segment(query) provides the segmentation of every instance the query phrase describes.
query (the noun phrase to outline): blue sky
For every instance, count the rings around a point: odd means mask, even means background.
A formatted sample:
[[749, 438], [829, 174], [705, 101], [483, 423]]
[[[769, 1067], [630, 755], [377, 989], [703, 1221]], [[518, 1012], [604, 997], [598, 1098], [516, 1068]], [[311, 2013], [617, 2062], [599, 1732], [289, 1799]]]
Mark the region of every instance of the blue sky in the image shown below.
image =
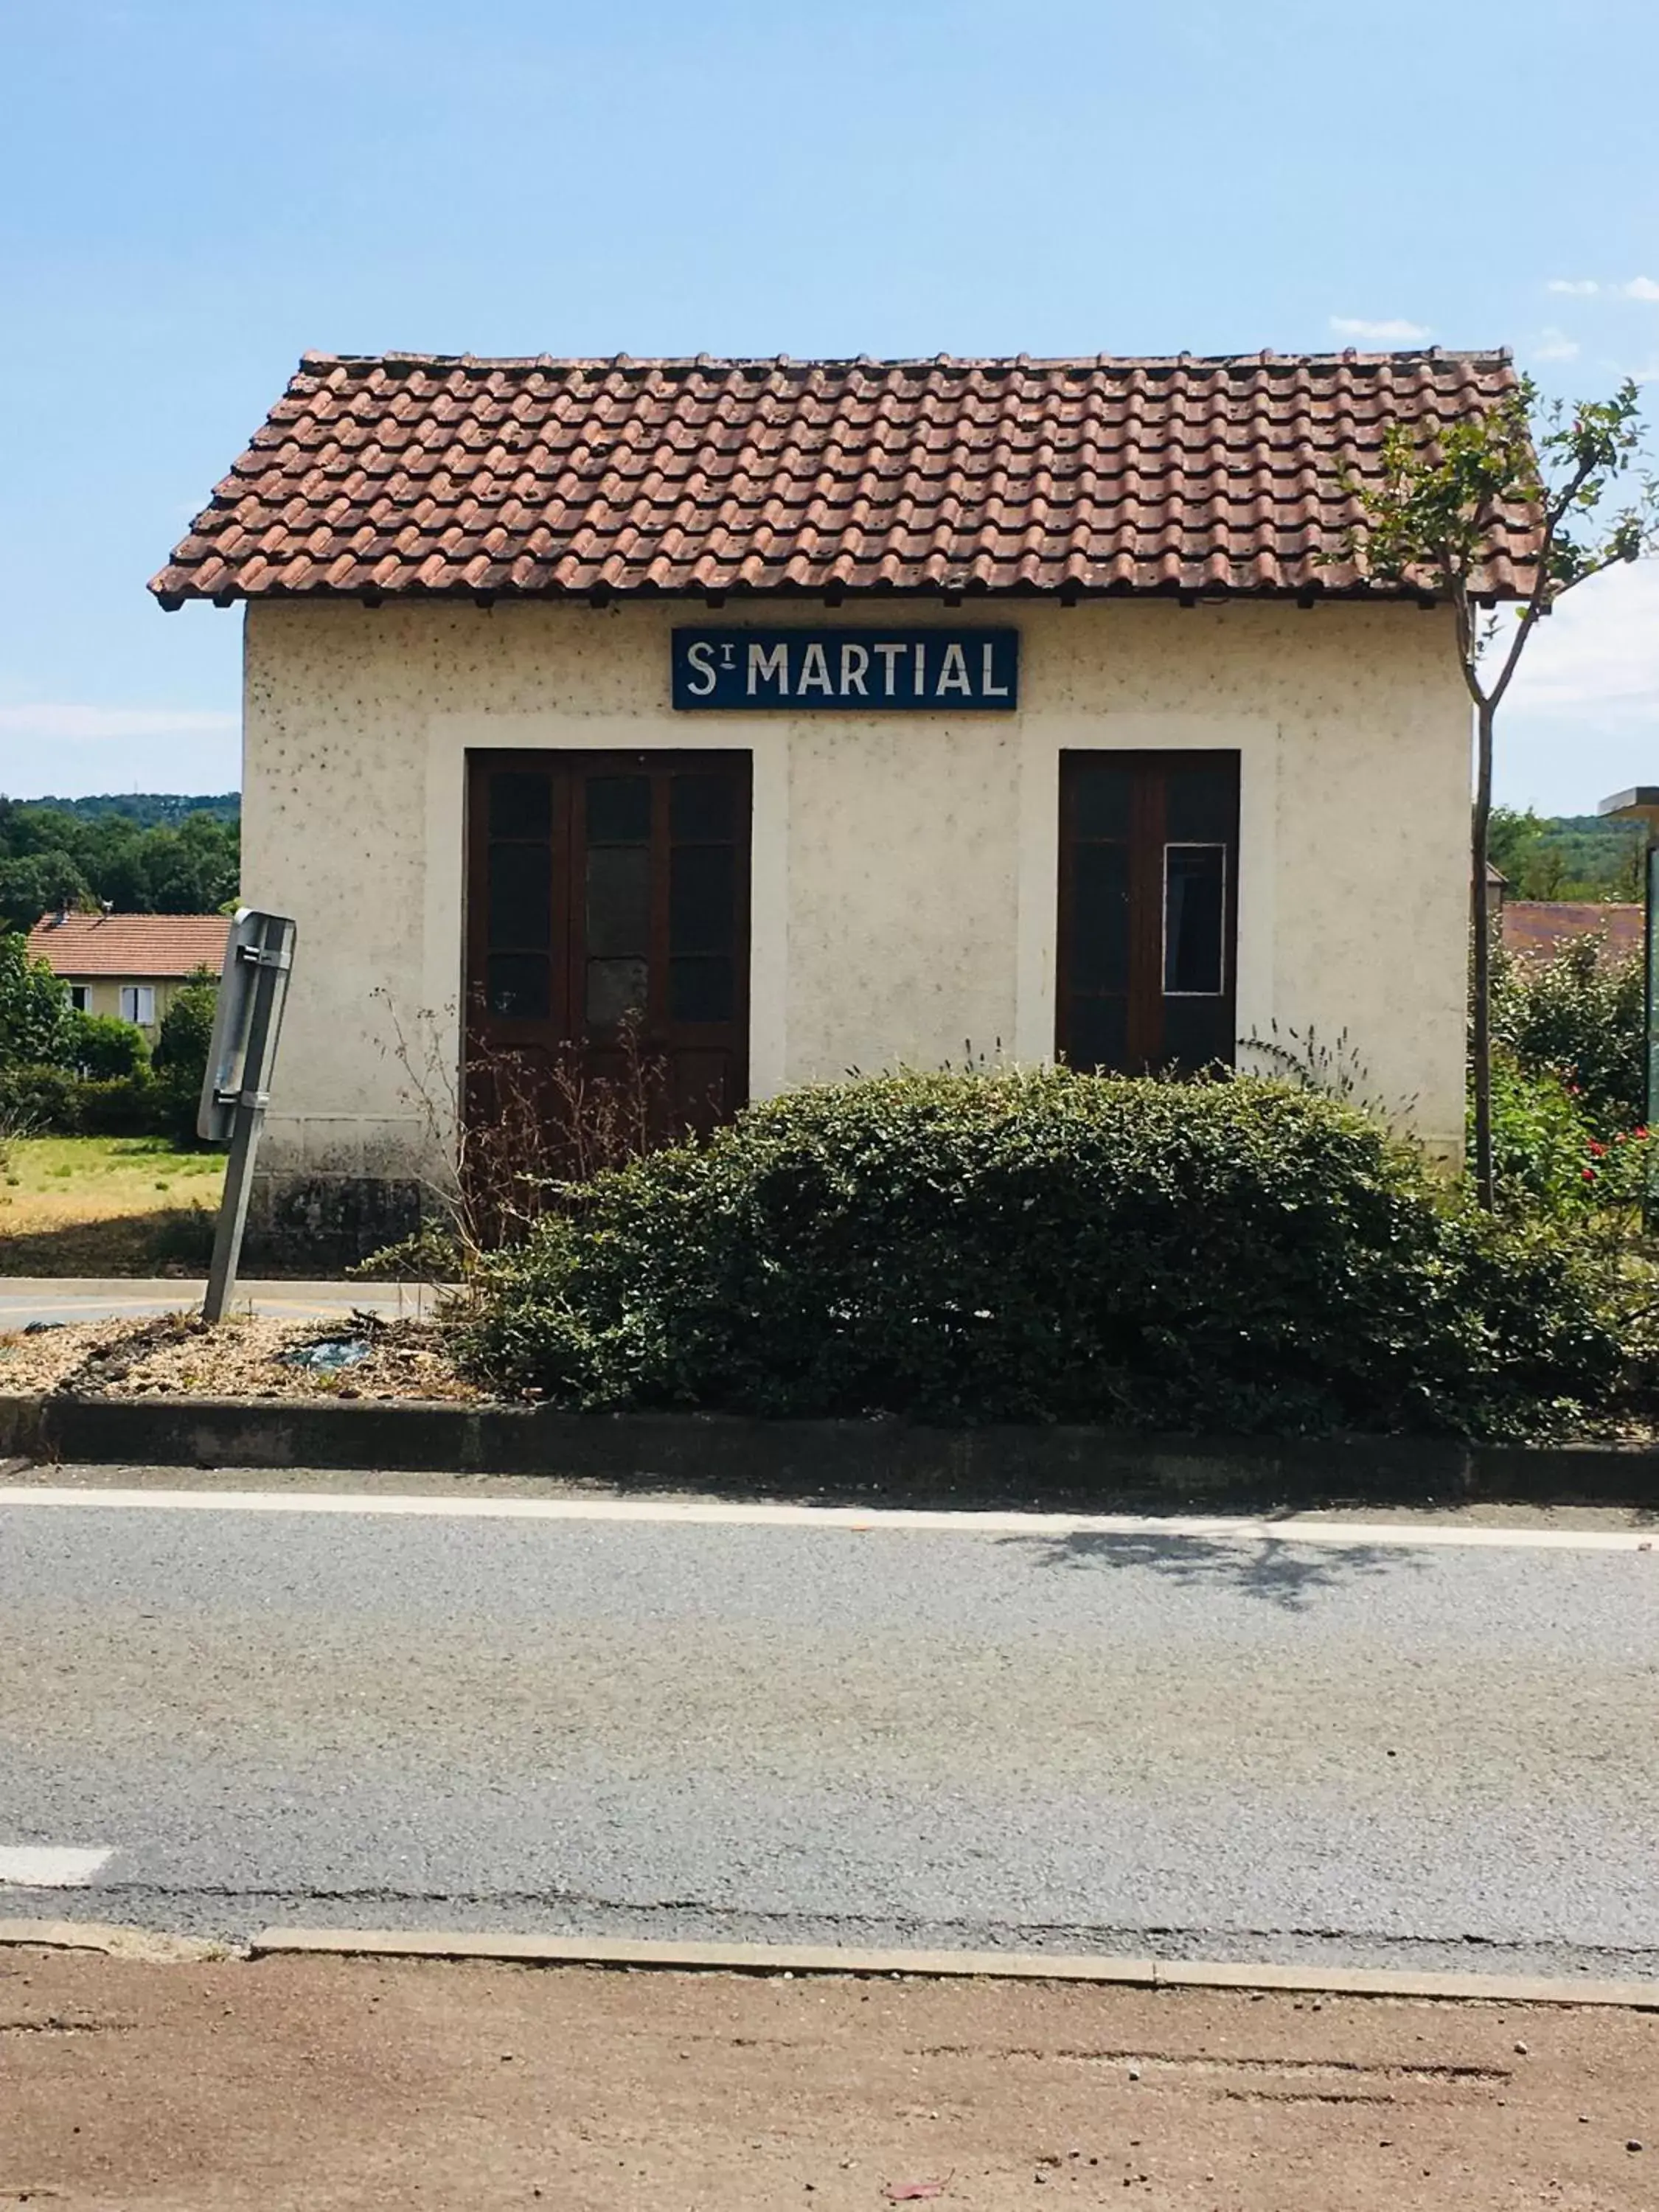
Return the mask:
[[[1398, 343], [1509, 343], [1550, 389], [1591, 394], [1635, 372], [1659, 411], [1659, 166], [1652, 159], [1659, 14], [1652, 0], [1515, 0], [1501, 11], [1407, 0], [1364, 10], [1315, 0], [966, 0], [643, 1], [603, 9], [559, 0], [0, 0], [0, 295], [9, 333], [0, 359], [0, 789], [18, 794], [234, 785], [240, 616], [198, 606], [163, 617], [142, 588], [307, 348], [525, 353], [1202, 352]], [[1541, 632], [1500, 737], [1500, 796], [1577, 811], [1620, 784], [1659, 781], [1659, 562], [1591, 585]]]

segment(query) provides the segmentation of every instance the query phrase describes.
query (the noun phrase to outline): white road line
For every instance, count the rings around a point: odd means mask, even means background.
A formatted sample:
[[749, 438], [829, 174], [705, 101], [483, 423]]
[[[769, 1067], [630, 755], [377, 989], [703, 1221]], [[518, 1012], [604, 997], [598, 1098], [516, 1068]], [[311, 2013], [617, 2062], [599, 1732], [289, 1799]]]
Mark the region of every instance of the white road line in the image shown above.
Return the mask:
[[43, 1298], [20, 1298], [10, 1305], [0, 1305], [0, 1322], [11, 1314], [49, 1314], [55, 1317], [64, 1314], [106, 1314], [113, 1319], [119, 1314], [182, 1314], [200, 1303], [199, 1298], [53, 1298], [50, 1304]]
[[[65, 1322], [196, 1312], [201, 1305], [204, 1285], [181, 1279], [177, 1290], [67, 1297], [9, 1293], [0, 1299], [0, 1334], [8, 1333], [33, 1319]], [[234, 1301], [237, 1315], [260, 1313], [273, 1317], [346, 1317], [355, 1309], [386, 1314], [423, 1312], [432, 1303], [407, 1291], [401, 1298], [381, 1295], [375, 1285], [338, 1296], [245, 1286]]]
[[887, 1530], [1018, 1536], [1092, 1536], [1362, 1547], [1456, 1547], [1551, 1550], [1654, 1553], [1659, 1563], [1659, 1532], [1416, 1522], [1367, 1523], [1216, 1516], [1204, 1516], [831, 1506], [672, 1498], [471, 1497], [295, 1490], [277, 1492], [0, 1486], [0, 1509], [73, 1508], [91, 1510], [189, 1511], [453, 1518], [511, 1521], [799, 1528], [869, 1532]]
[[10, 1847], [0, 1846], [0, 1887], [59, 1888], [88, 1886], [113, 1856], [113, 1847], [85, 1849], [28, 1845]]

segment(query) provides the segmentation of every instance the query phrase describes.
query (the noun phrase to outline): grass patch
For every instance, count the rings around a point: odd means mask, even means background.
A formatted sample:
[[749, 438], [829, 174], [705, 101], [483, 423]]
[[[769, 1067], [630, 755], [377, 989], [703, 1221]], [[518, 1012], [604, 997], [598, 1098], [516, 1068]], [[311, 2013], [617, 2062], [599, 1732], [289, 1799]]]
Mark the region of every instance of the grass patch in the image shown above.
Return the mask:
[[149, 1273], [164, 1265], [204, 1269], [225, 1172], [222, 1153], [180, 1150], [167, 1138], [51, 1136], [18, 1139], [9, 1146], [0, 1182], [0, 1276], [112, 1275]]

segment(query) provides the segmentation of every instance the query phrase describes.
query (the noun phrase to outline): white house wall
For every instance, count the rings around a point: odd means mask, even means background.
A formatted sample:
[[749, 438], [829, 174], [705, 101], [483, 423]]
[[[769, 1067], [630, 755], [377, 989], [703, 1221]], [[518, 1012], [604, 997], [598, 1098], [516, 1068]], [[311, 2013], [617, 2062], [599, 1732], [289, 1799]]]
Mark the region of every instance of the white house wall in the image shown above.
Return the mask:
[[[418, 1087], [441, 1114], [454, 1075], [461, 982], [465, 755], [471, 748], [752, 748], [754, 761], [750, 1083], [756, 1095], [859, 1067], [961, 1060], [965, 1051], [1036, 1060], [1053, 1050], [1060, 752], [1073, 748], [1227, 748], [1242, 756], [1237, 1000], [1240, 1038], [1286, 1028], [1347, 1041], [1370, 1089], [1445, 1156], [1461, 1150], [1469, 727], [1446, 613], [1395, 607], [992, 603], [949, 613], [902, 602], [904, 622], [1014, 621], [1021, 633], [1020, 708], [1015, 714], [675, 714], [668, 705], [669, 631], [702, 610], [659, 605], [255, 605], [246, 621], [244, 897], [297, 917], [300, 944], [263, 1164], [276, 1176], [405, 1174], [427, 1139]], [[754, 620], [864, 622], [865, 611], [766, 603]], [[393, 1017], [428, 1072], [416, 1086], [395, 1050]]]

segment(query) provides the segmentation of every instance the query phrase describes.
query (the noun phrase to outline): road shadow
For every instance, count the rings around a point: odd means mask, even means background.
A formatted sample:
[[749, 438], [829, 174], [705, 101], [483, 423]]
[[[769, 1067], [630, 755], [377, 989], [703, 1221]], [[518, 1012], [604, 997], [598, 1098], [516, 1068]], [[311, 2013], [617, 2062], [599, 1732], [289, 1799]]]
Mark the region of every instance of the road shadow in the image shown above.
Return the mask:
[[201, 1273], [210, 1256], [216, 1211], [203, 1203], [40, 1223], [14, 1229], [0, 1213], [0, 1278], [106, 1279], [130, 1276], [154, 1277], [174, 1268]]
[[1174, 1535], [1077, 1532], [1052, 1535], [1002, 1538], [1038, 1566], [1072, 1571], [1113, 1571], [1136, 1568], [1181, 1584], [1211, 1583], [1291, 1613], [1307, 1611], [1320, 1596], [1357, 1582], [1391, 1575], [1421, 1574], [1429, 1562], [1407, 1546], [1297, 1540], [1293, 1535], [1235, 1539]]

